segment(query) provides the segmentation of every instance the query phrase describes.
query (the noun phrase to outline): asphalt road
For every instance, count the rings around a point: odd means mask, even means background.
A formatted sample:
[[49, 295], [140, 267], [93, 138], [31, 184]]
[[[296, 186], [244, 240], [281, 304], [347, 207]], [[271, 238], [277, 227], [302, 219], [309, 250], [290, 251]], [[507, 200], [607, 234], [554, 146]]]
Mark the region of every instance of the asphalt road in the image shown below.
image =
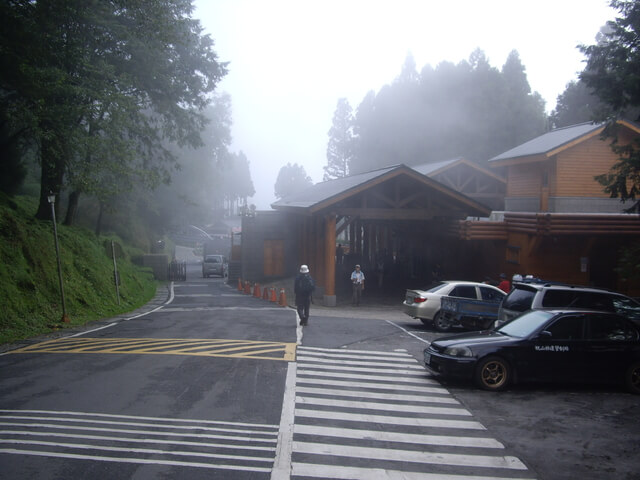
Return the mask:
[[399, 306], [378, 304], [371, 293], [360, 307], [326, 308], [313, 304], [308, 327], [296, 326], [296, 311], [239, 293], [218, 278], [200, 279], [196, 265], [190, 265], [187, 282], [174, 284], [173, 295], [160, 294], [149, 306], [129, 315], [98, 322], [85, 329], [4, 347], [0, 359], [0, 469], [2, 478], [192, 478], [263, 479], [297, 478], [362, 478], [445, 479], [449, 478], [630, 479], [640, 479], [640, 399], [621, 390], [579, 386], [518, 386], [499, 394], [483, 392], [465, 384], [441, 385], [420, 366], [423, 347], [438, 334], [400, 312]]

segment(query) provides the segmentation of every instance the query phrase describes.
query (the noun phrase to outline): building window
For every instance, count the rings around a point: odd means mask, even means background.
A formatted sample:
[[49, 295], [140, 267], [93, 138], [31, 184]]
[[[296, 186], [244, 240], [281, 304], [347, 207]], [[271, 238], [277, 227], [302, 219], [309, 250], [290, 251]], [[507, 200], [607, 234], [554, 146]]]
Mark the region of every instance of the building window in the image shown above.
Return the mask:
[[506, 257], [506, 261], [509, 263], [516, 264], [520, 264], [520, 252], [521, 248], [517, 246], [507, 246]]

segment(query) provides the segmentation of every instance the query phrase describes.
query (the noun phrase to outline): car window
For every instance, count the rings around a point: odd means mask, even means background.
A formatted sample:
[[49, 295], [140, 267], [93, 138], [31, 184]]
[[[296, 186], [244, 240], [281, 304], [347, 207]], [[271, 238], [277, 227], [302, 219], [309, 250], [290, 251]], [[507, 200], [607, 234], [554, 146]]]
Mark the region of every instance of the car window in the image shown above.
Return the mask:
[[542, 307], [571, 307], [575, 305], [577, 299], [576, 295], [576, 291], [570, 290], [559, 290], [551, 289], [553, 290], [548, 290], [543, 293], [543, 298], [541, 303]]
[[614, 310], [612, 297], [609, 293], [586, 292], [577, 292], [575, 304], [576, 308], [584, 308], [609, 311], [613, 312]]
[[449, 296], [461, 297], [466, 298], [476, 299], [477, 297], [476, 290], [475, 286], [469, 285], [457, 285], [449, 294]]
[[445, 283], [441, 283], [431, 288], [425, 291], [431, 293], [435, 293], [437, 292], [445, 287], [449, 286], [451, 284]]
[[551, 333], [553, 340], [579, 340], [584, 338], [584, 333], [586, 318], [584, 315], [572, 315], [566, 316], [560, 318], [547, 327], [545, 330]]
[[623, 319], [613, 316], [608, 316], [592, 315], [589, 320], [589, 330], [588, 337], [590, 340], [603, 341], [626, 341], [638, 339], [638, 333], [636, 329]]
[[205, 262], [208, 263], [220, 263], [220, 259], [217, 257], [206, 257]]
[[504, 294], [501, 293], [491, 288], [485, 287], [479, 287], [481, 295], [482, 300], [498, 302], [504, 298]]
[[536, 290], [533, 290], [521, 288], [516, 288], [511, 291], [503, 301], [503, 308], [520, 312], [523, 312], [530, 309], [535, 295]]
[[614, 308], [616, 312], [632, 320], [636, 321], [640, 320], [640, 304], [633, 299], [622, 296], [616, 295], [612, 297], [612, 301]]

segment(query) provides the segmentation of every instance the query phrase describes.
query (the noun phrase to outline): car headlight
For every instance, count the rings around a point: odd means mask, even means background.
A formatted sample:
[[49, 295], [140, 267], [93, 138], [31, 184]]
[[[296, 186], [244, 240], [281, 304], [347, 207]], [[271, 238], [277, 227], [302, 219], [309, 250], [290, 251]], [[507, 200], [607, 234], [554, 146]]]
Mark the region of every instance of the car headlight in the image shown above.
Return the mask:
[[452, 346], [445, 349], [444, 354], [449, 356], [460, 357], [472, 357], [472, 351], [468, 347], [464, 346]]

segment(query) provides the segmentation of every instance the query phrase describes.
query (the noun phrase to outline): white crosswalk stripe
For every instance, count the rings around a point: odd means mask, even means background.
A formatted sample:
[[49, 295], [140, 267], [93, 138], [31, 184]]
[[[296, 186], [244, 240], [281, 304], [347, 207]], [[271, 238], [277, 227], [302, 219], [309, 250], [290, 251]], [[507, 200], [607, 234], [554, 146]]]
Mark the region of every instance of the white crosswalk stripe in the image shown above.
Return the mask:
[[278, 425], [248, 424], [248, 423], [115, 415], [95, 413], [31, 410], [0, 410], [0, 454], [26, 455], [138, 464], [152, 464], [267, 473], [272, 469], [277, 443]]
[[291, 478], [356, 479], [448, 480], [531, 479], [535, 477], [518, 458], [504, 454], [504, 445], [487, 435], [485, 427], [479, 422], [408, 354], [336, 349], [298, 347], [291, 466]]

